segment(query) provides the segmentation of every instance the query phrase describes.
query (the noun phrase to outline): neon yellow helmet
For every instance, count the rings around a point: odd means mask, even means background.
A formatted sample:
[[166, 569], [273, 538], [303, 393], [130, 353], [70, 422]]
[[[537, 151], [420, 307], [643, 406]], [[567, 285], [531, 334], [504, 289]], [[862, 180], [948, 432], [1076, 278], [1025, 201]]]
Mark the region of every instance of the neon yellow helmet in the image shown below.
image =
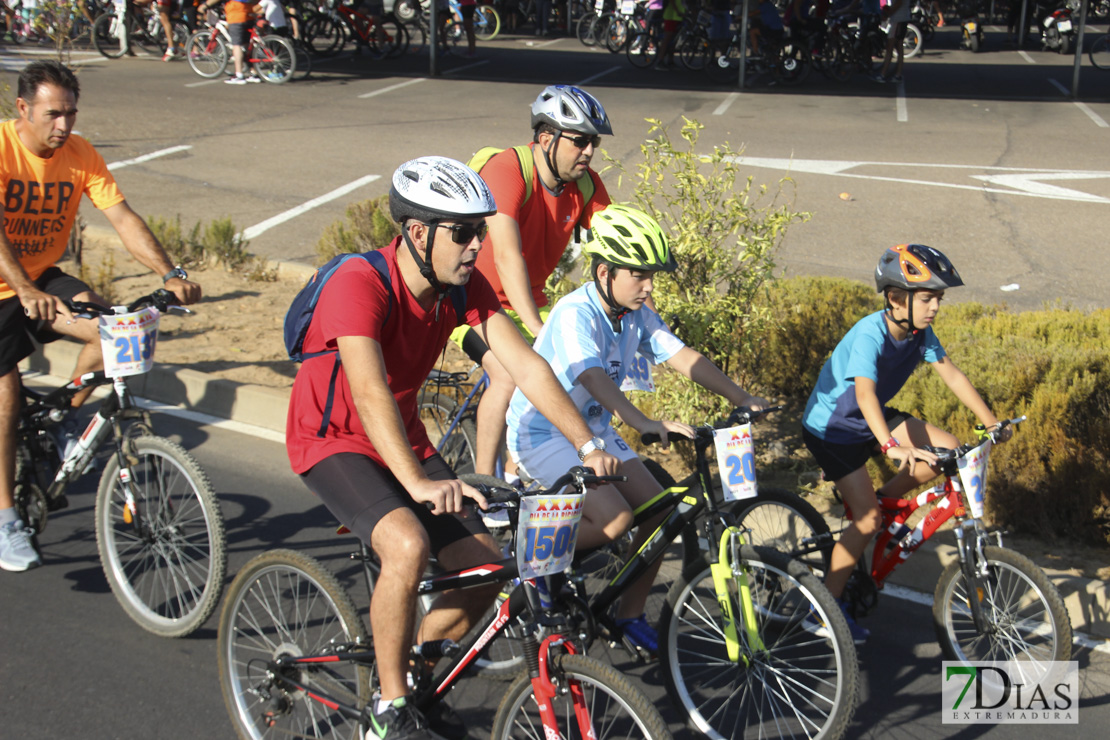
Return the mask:
[[615, 266], [648, 271], [673, 271], [678, 267], [671, 255], [666, 237], [658, 223], [644, 212], [624, 205], [612, 204], [593, 215], [591, 223], [591, 239], [583, 246], [583, 251]]

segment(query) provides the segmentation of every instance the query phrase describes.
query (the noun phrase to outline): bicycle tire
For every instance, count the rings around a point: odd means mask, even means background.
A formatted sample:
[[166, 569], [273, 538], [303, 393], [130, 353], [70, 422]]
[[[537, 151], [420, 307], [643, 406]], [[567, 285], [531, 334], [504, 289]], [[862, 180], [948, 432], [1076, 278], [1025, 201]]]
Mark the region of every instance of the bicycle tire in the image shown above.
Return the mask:
[[344, 24], [338, 22], [331, 15], [318, 15], [306, 23], [303, 31], [305, 42], [312, 53], [322, 56], [329, 56], [338, 52], [345, 46], [348, 40], [347, 34]]
[[1101, 37], [1094, 42], [1089, 52], [1089, 58], [1092, 65], [1098, 69], [1103, 71], [1110, 70], [1110, 34]]
[[93, 43], [96, 50], [103, 56], [110, 59], [116, 59], [121, 57], [128, 51], [120, 46], [122, 41], [116, 34], [116, 17], [114, 13], [108, 12], [101, 15], [94, 21], [92, 33]]
[[167, 48], [168, 43], [165, 39], [165, 33], [156, 14], [146, 15], [136, 10], [129, 23], [130, 41], [133, 47], [137, 47], [146, 53], [151, 55], [160, 54]]
[[[598, 740], [609, 738], [648, 738], [652, 740], [669, 740], [671, 736], [663, 719], [653, 704], [638, 687], [612, 667], [587, 656], [558, 653], [548, 663], [548, 670], [557, 688], [565, 688], [577, 684], [584, 692]], [[508, 688], [494, 716], [491, 740], [545, 737], [539, 717], [530, 677], [526, 674], [518, 677]], [[579, 737], [570, 691], [557, 691], [552, 703], [560, 725], [561, 737]]]
[[188, 40], [185, 47], [185, 54], [190, 67], [195, 73], [204, 78], [211, 79], [218, 77], [225, 71], [229, 58], [228, 47], [221, 37], [210, 29], [195, 32]]
[[1066, 607], [1058, 591], [1044, 571], [1023, 555], [1004, 548], [989, 546], [984, 548], [988, 569], [989, 587], [981, 598], [985, 616], [998, 632], [981, 635], [976, 632], [968, 601], [968, 590], [959, 561], [952, 563], [943, 571], [934, 594], [933, 619], [938, 641], [946, 659], [961, 662], [999, 660], [1068, 661], [1071, 656], [1072, 632]]
[[711, 81], [718, 84], [725, 84], [738, 85], [739, 79], [739, 65], [741, 61], [739, 54], [739, 49], [736, 45], [730, 44], [726, 47], [712, 47], [707, 55], [704, 70]]
[[427, 54], [428, 48], [428, 37], [426, 28], [421, 23], [415, 22], [406, 23], [406, 29], [408, 33], [410, 42], [408, 48], [408, 53], [415, 55]]
[[913, 23], [907, 23], [906, 34], [903, 40], [903, 57], [907, 59], [915, 57], [922, 51], [923, 43], [923, 35], [919, 28]]
[[476, 454], [477, 436], [475, 419], [471, 416], [461, 419], [446, 441], [440, 444], [458, 412], [458, 403], [448, 395], [422, 390], [418, 400], [418, 413], [426, 428], [431, 444], [439, 450], [441, 455], [454, 472], [459, 476], [474, 472], [476, 468]]
[[[267, 678], [263, 661], [283, 655], [323, 653], [339, 644], [358, 643], [369, 646], [369, 638], [348, 593], [328, 570], [313, 558], [294, 551], [279, 549], [257, 556], [242, 568], [230, 586], [219, 621], [217, 640], [220, 686], [226, 707], [237, 734], [243, 740], [259, 740], [276, 735], [307, 736], [348, 740], [362, 737], [358, 720], [349, 720], [299, 692], [283, 688], [280, 677]], [[297, 676], [335, 698], [361, 707], [370, 701], [372, 670], [349, 663], [323, 663], [298, 670]], [[253, 691], [265, 683], [272, 698], [264, 698]]]
[[609, 25], [607, 31], [605, 38], [605, 43], [606, 47], [611, 53], [618, 54], [625, 50], [632, 34], [631, 24], [622, 17], [614, 16]]
[[776, 80], [786, 86], [792, 86], [800, 84], [807, 78], [813, 66], [810, 52], [801, 43], [793, 43], [785, 46], [781, 49], [773, 69], [773, 75]]
[[251, 55], [253, 67], [263, 81], [275, 84], [284, 84], [291, 79], [296, 70], [296, 54], [290, 41], [282, 37], [273, 34], [260, 37], [251, 44]]
[[575, 30], [576, 38], [584, 45], [588, 47], [596, 46], [597, 40], [595, 34], [596, 24], [598, 17], [595, 11], [591, 10], [581, 16], [577, 22]]
[[[499, 33], [501, 22], [500, 17], [496, 9], [490, 5], [478, 5], [476, 12], [476, 17], [474, 23], [474, 27], [476, 38], [483, 41], [489, 41], [495, 39]], [[484, 25], [478, 23], [477, 15], [486, 21]]]
[[677, 55], [684, 67], [692, 71], [699, 71], [703, 69], [706, 63], [706, 59], [710, 51], [711, 43], [706, 35], [699, 33], [691, 33], [677, 48]]
[[[739, 550], [749, 581], [762, 650], [748, 644], [739, 608], [736, 615], [741, 659], [733, 664], [728, 657], [717, 597], [708, 563], [693, 563], [672, 587], [662, 619], [660, 661], [668, 693], [689, 724], [714, 740], [781, 737], [838, 738], [844, 734], [854, 712], [859, 685], [859, 670], [855, 647], [841, 610], [822, 583], [801, 564], [774, 550], [746, 545]], [[805, 626], [812, 609], [821, 625]], [[738, 605], [738, 591], [733, 588], [734, 605]]]
[[295, 56], [294, 78], [298, 80], [306, 79], [312, 73], [312, 56], [308, 49], [301, 41], [293, 39], [287, 39], [291, 43]]
[[627, 44], [626, 55], [632, 65], [639, 68], [648, 68], [655, 63], [658, 51], [658, 42], [649, 31], [642, 31], [632, 36]]
[[[139, 516], [136, 521], [128, 508], [120, 478], [119, 455], [113, 455], [107, 460], [98, 489], [95, 508], [96, 537], [102, 566], [113, 593], [129, 616], [145, 630], [164, 637], [182, 637], [195, 631], [215, 612], [226, 577], [226, 544], [224, 523], [218, 502], [205, 471], [184, 448], [162, 437], [142, 435], [125, 442], [125, 452], [136, 461], [130, 467], [130, 485], [135, 495]], [[136, 533], [136, 523], [143, 528]]]
[[788, 554], [805, 565], [820, 577], [827, 573], [831, 556], [831, 547], [805, 555], [797, 554], [805, 539], [829, 533], [830, 528], [822, 515], [808, 502], [796, 494], [785, 489], [760, 487], [757, 497], [732, 503], [729, 508], [741, 530], [751, 530], [744, 533], [749, 545], [768, 547]]

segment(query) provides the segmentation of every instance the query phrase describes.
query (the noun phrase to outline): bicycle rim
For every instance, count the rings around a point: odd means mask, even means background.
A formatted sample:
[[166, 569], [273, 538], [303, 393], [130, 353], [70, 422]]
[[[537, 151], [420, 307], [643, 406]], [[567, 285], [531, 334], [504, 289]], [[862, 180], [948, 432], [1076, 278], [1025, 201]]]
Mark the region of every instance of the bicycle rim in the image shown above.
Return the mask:
[[427, 431], [431, 444], [436, 447], [448, 465], [458, 475], [473, 473], [476, 467], [476, 430], [474, 420], [470, 418], [460, 418], [452, 431], [451, 424], [457, 413], [458, 407], [454, 400], [442, 394], [421, 394], [419, 402], [419, 415]]
[[1089, 53], [1089, 57], [1092, 65], [1101, 70], [1110, 70], [1110, 36], [1103, 36], [1095, 42]]
[[263, 81], [276, 84], [287, 82], [292, 76], [295, 70], [296, 57], [290, 42], [278, 36], [269, 35], [261, 38], [257, 43], [252, 45], [252, 55], [255, 59], [254, 67]]
[[229, 59], [228, 48], [220, 39], [212, 37], [212, 31], [207, 30], [198, 32], [189, 38], [185, 48], [186, 57], [191, 69], [197, 74], [208, 79], [218, 77], [225, 69]]

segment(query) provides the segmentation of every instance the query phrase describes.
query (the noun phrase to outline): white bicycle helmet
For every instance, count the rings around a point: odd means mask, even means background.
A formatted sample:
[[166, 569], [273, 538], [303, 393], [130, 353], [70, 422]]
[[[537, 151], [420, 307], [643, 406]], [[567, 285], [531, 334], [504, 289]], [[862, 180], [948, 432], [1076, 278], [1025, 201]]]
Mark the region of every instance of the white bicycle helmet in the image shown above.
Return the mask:
[[440, 156], [425, 156], [405, 162], [393, 174], [390, 195], [390, 209], [392, 217], [399, 222], [412, 218], [428, 223], [443, 219], [466, 218], [479, 218], [493, 215], [497, 210], [493, 195], [479, 174], [458, 160]]
[[579, 88], [567, 85], [551, 85], [543, 90], [531, 107], [531, 126], [534, 130], [540, 123], [546, 123], [561, 131], [576, 132], [589, 135], [612, 135], [612, 128], [608, 117], [602, 105], [594, 96]]

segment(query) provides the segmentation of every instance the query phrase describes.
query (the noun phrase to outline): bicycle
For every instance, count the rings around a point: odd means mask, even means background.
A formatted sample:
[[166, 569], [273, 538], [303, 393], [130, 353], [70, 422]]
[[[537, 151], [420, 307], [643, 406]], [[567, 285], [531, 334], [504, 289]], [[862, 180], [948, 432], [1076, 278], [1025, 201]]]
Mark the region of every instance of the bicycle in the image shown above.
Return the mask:
[[[136, 13], [130, 2], [124, 3], [117, 2], [115, 10], [110, 10], [97, 17], [93, 23], [91, 34], [94, 46], [101, 55], [111, 59], [119, 58], [131, 52], [131, 47], [136, 46], [149, 54], [159, 54], [168, 47], [161, 21], [152, 4], [143, 8]], [[190, 36], [191, 29], [176, 17], [172, 22], [174, 48], [183, 48]], [[123, 21], [119, 17], [120, 7], [124, 8]]]
[[[682, 568], [659, 612], [660, 661], [668, 693], [690, 725], [711, 738], [766, 737], [768, 732], [835, 739], [843, 734], [854, 712], [859, 683], [855, 647], [838, 605], [816, 576], [780, 551], [746, 544], [743, 530], [750, 501], [726, 503], [721, 487], [714, 483], [707, 454], [714, 446], [714, 427], [696, 427], [694, 441], [672, 435], [671, 442], [694, 444], [694, 473], [677, 484], [648, 459], [644, 461], [666, 488], [660, 495], [635, 511], [633, 528], [661, 515], [665, 518], [632, 556], [620, 550], [623, 541], [589, 552], [578, 553], [568, 575], [571, 594], [587, 606], [579, 611], [577, 630], [586, 635], [587, 645], [600, 638], [637, 656], [641, 652], [626, 640], [613, 615], [613, 607], [629, 585], [637, 581], [682, 536]], [[491, 647], [489, 672], [507, 674], [523, 659], [510, 642]], [[756, 412], [736, 408], [723, 426], [746, 425], [774, 408]], [[754, 459], [729, 461], [729, 476], [745, 475], [754, 483]], [[820, 616], [821, 628], [806, 621], [811, 612]], [[645, 445], [657, 441], [644, 436]], [[785, 492], [771, 494], [778, 501]]]
[[[534, 580], [559, 570], [574, 542], [585, 487], [606, 480], [578, 467], [561, 478], [541, 499], [515, 492], [484, 491], [492, 502], [521, 512], [520, 536], [524, 538], [514, 557], [474, 568], [434, 575], [420, 582], [419, 592], [425, 594], [498, 582], [520, 575], [522, 579], [486, 626], [474, 629], [460, 646], [449, 640], [427, 642], [413, 648], [413, 702], [425, 714], [442, 700], [487, 645], [521, 617], [526, 624], [525, 649], [530, 658], [528, 672], [517, 677], [506, 691], [493, 718], [493, 740], [515, 737], [636, 737], [670, 740], [665, 723], [643, 692], [610, 666], [585, 655], [572, 636], [561, 632], [568, 606], [559, 602], [544, 610], [539, 604]], [[369, 725], [368, 706], [377, 684], [374, 649], [348, 593], [317, 560], [290, 550], [275, 550], [251, 559], [231, 584], [219, 624], [218, 645], [221, 691], [239, 738], [252, 739], [284, 734], [317, 738], [361, 738]], [[529, 511], [557, 499], [571, 504], [562, 512], [573, 515], [556, 523], [531, 521], [523, 507], [526, 500], [537, 502]], [[362, 542], [350, 558], [361, 563], [368, 594], [373, 596], [376, 560]], [[433, 672], [424, 669], [425, 658], [446, 658]], [[569, 484], [575, 493], [558, 493]], [[541, 623], [550, 631], [540, 635]]]
[[[778, 37], [763, 32], [759, 37], [758, 51], [753, 53], [748, 45], [748, 56], [744, 61], [750, 73], [756, 74], [770, 72], [776, 82], [790, 86], [800, 84], [808, 75], [812, 67], [811, 55], [804, 45], [786, 36]], [[739, 77], [740, 51], [740, 26], [727, 43], [710, 45], [703, 68], [711, 80], [719, 84], [737, 83]]]
[[[982, 521], [987, 464], [991, 447], [1003, 428], [1025, 421], [1025, 416], [1003, 421], [993, 431], [979, 430], [979, 440], [951, 449], [925, 447], [938, 456], [944, 481], [909, 500], [878, 495], [883, 527], [874, 544], [870, 568], [861, 558], [843, 594], [854, 616], [862, 617], [875, 607], [879, 592], [891, 573], [954, 516], [958, 560], [945, 568], [937, 583], [932, 611], [936, 636], [946, 659], [955, 661], [1012, 660], [1027, 662], [1068, 661], [1071, 655], [1071, 625], [1063, 599], [1044, 571], [1024, 556], [1003, 547], [1001, 531], [989, 532]], [[795, 521], [798, 529], [780, 538], [779, 544], [817, 573], [827, 571], [835, 534], [828, 531], [802, 532], [807, 515]], [[907, 523], [911, 515], [924, 506], [930, 509], [911, 530]]]
[[[249, 39], [243, 62], [249, 64], [263, 81], [276, 84], [286, 83], [296, 72], [297, 52], [289, 39], [274, 34], [260, 35], [255, 25], [249, 25]], [[190, 36], [185, 46], [185, 56], [194, 72], [204, 78], [215, 78], [224, 73], [230, 58], [231, 39], [226, 20], [219, 18], [215, 11], [209, 11], [206, 28], [198, 31]]]
[[[149, 412], [136, 406], [125, 375], [108, 377], [105, 370], [84, 375], [46, 394], [24, 387], [17, 437], [15, 502], [23, 521], [39, 535], [46, 529], [48, 513], [67, 507], [66, 487], [84, 474], [103, 445], [112, 439], [115, 452], [106, 460], [97, 491], [95, 507], [95, 530], [100, 559], [111, 590], [127, 614], [144, 629], [164, 637], [183, 637], [197, 630], [217, 608], [226, 573], [226, 543], [222, 513], [206, 473], [188, 452], [172, 441], [153, 435]], [[192, 313], [171, 303], [176, 300], [170, 292], [160, 289], [125, 306], [109, 308], [87, 303], [66, 303], [77, 317], [102, 319], [102, 334], [119, 321], [136, 321], [155, 330], [116, 338], [105, 364], [110, 367], [131, 361], [142, 367], [122, 368], [134, 374], [149, 372], [155, 347], [157, 312]], [[70, 407], [71, 398], [82, 390], [107, 385], [112, 388], [76, 444], [64, 458], [52, 433]]]
[[[501, 22], [499, 14], [493, 6], [479, 3], [476, 7], [473, 22], [475, 36], [478, 40], [487, 41], [491, 40], [499, 34]], [[465, 38], [461, 8], [457, 0], [449, 0], [449, 7], [451, 15], [446, 27], [446, 32], [449, 40], [456, 44]]]
[[1110, 69], [1110, 34], [1106, 34], [1096, 39], [1089, 50], [1089, 58], [1093, 66], [1097, 69], [1105, 71]]
[[[432, 370], [421, 389], [418, 401], [419, 414], [429, 434], [430, 441], [455, 473], [461, 476], [475, 472], [477, 443], [476, 416], [479, 402], [489, 383], [488, 376], [477, 363], [469, 371], [448, 373], [437, 369]], [[498, 456], [494, 473], [495, 477], [500, 478], [504, 471], [502, 459]]]
[[304, 32], [306, 44], [313, 53], [324, 55], [336, 53], [352, 40], [359, 49], [365, 48], [376, 58], [391, 58], [405, 54], [409, 45], [408, 30], [389, 13], [375, 19], [340, 1], [329, 0], [327, 9], [307, 24]]

